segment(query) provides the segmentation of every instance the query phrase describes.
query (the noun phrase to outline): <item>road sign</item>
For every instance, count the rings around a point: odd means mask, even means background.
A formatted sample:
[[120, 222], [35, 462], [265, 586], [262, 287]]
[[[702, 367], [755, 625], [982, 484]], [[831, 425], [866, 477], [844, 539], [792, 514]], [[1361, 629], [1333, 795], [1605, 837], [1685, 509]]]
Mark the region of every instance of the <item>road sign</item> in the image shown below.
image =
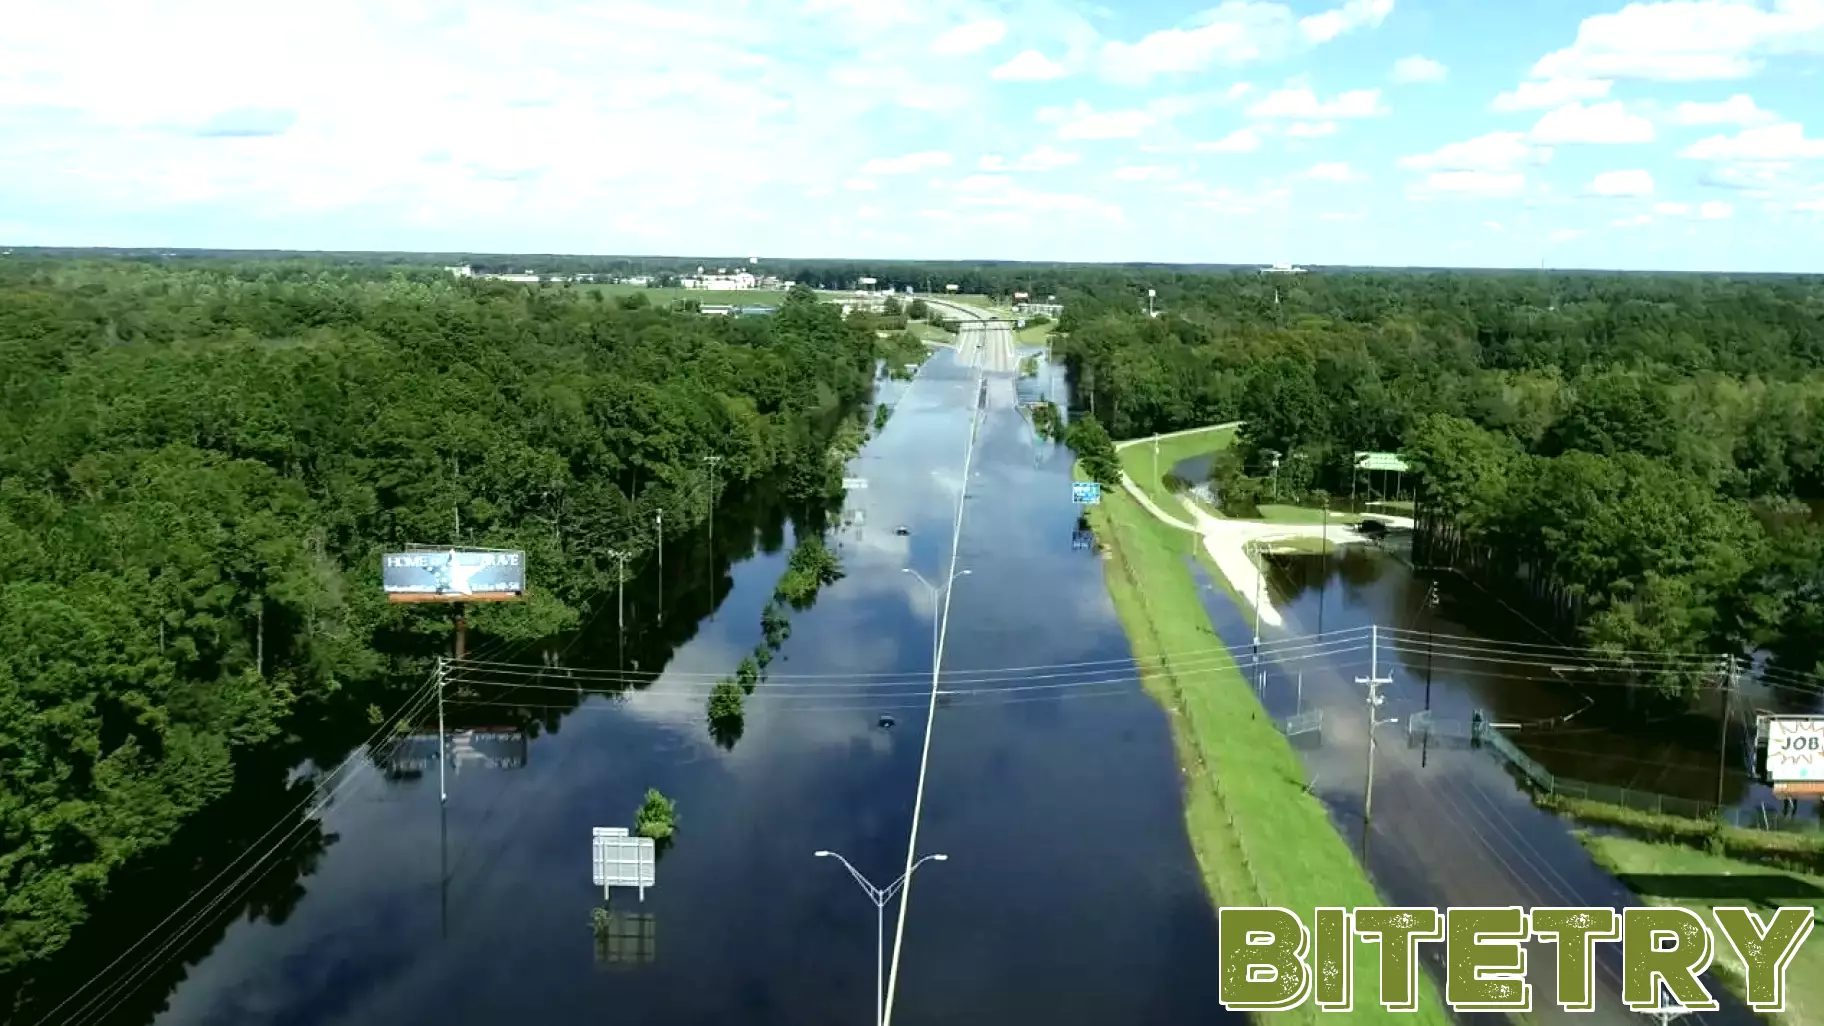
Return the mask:
[[864, 477], [844, 477], [842, 481], [842, 485], [845, 490], [866, 490], [868, 487], [868, 479]]
[[1094, 481], [1073, 481], [1072, 486], [1072, 492], [1073, 502], [1080, 504], [1091, 505], [1099, 504], [1101, 495], [1101, 483]]
[[595, 884], [602, 887], [605, 899], [612, 886], [637, 887], [643, 902], [644, 889], [656, 885], [656, 846], [652, 838], [630, 836], [627, 828], [595, 827], [592, 833], [592, 879]]

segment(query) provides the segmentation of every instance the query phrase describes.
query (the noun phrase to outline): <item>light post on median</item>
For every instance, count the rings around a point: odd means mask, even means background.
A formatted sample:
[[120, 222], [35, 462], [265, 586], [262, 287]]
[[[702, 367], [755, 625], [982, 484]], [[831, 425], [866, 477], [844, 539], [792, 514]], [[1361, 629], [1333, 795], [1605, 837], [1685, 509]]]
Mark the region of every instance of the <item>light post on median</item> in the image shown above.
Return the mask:
[[953, 573], [943, 588], [935, 587], [913, 568], [905, 567], [902, 572], [913, 576], [930, 591], [934, 607], [933, 614], [932, 654], [934, 674], [937, 668], [939, 637], [941, 622], [941, 614], [940, 601], [944, 600], [945, 593], [959, 579], [972, 573], [968, 568]]
[[877, 906], [877, 971], [876, 994], [876, 1026], [882, 1026], [884, 1019], [884, 908], [903, 887], [912, 874], [927, 861], [947, 861], [948, 855], [939, 853], [927, 854], [916, 861], [907, 872], [885, 888], [876, 887], [845, 858], [834, 851], [820, 850], [813, 853], [815, 857], [832, 857], [838, 860], [862, 889]]

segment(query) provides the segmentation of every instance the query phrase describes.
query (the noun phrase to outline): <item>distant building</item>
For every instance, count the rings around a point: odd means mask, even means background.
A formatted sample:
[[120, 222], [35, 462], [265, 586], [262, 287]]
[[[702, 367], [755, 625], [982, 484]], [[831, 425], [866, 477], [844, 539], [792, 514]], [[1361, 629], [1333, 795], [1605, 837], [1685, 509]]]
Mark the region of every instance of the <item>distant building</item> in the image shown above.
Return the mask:
[[540, 281], [540, 276], [535, 273], [525, 272], [527, 273], [508, 273], [484, 275], [483, 277], [500, 281], [526, 283], [536, 283]]
[[731, 274], [713, 274], [681, 279], [681, 287], [717, 291], [753, 290], [757, 281], [753, 274], [742, 271]]
[[471, 265], [462, 265], [460, 266], [448, 266], [443, 269], [457, 278], [466, 278], [475, 276]]
[[1036, 315], [1042, 315], [1053, 318], [1061, 316], [1063, 305], [1055, 303], [1019, 303], [1014, 305], [1014, 310], [1017, 314]]
[[704, 305], [699, 307], [699, 313], [712, 316], [729, 316], [735, 308], [727, 305]]
[[1280, 264], [1276, 263], [1261, 270], [1262, 274], [1298, 274], [1307, 273], [1305, 268], [1295, 266], [1287, 264]]
[[776, 312], [777, 307], [768, 305], [746, 305], [732, 307], [733, 316], [756, 316], [769, 315]]

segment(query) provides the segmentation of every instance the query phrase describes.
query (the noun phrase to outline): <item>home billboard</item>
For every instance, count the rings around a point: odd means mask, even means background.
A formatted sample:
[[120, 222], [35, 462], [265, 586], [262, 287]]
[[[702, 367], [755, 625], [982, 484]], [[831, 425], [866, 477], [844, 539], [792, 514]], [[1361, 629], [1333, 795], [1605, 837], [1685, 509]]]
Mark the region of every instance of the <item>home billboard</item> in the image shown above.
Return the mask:
[[449, 549], [415, 551], [383, 554], [382, 587], [390, 602], [442, 602], [505, 601], [521, 597], [525, 591], [525, 555], [523, 551], [499, 550]]

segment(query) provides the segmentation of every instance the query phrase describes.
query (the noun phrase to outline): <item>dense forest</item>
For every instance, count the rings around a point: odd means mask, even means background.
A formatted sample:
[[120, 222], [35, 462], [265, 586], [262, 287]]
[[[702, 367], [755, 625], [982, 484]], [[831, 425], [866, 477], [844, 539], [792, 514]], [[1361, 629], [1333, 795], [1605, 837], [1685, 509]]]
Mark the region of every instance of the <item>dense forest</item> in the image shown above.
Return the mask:
[[0, 590], [0, 973], [57, 950], [121, 866], [158, 845], [233, 783], [237, 757], [285, 735], [297, 718], [394, 674], [388, 639], [434, 639], [450, 630], [445, 611], [384, 603], [378, 587], [380, 552], [416, 542], [518, 548], [528, 553], [531, 600], [474, 611], [470, 621], [496, 637], [538, 638], [574, 624], [620, 572], [610, 550], [649, 551], [658, 509], [667, 533], [685, 534], [706, 514], [713, 490], [765, 485], [820, 500], [841, 484], [828, 444], [866, 399], [876, 367], [876, 339], [802, 290], [770, 317], [722, 319], [606, 301], [600, 294], [454, 279], [438, 270], [320, 262], [59, 260], [29, 255], [0, 262], [0, 543], [12, 556]]
[[[1510, 570], [1523, 570], [1563, 599], [1581, 641], [1614, 651], [1717, 654], [1767, 649], [1789, 671], [1816, 672], [1824, 645], [1824, 537], [1806, 505], [1824, 497], [1824, 281], [1710, 276], [1415, 272], [1174, 275], [1068, 289], [1059, 345], [1076, 381], [1076, 400], [1121, 439], [1232, 419], [1246, 420], [1231, 472], [1237, 489], [1256, 488], [1272, 466], [1279, 495], [1309, 500], [1366, 486], [1351, 472], [1356, 451], [1403, 450], [1415, 466], [1426, 529], [1466, 539]], [[1642, 673], [1675, 695], [1693, 686], [1689, 675], [1659, 679], [1643, 666]], [[1160, 317], [1138, 312], [1147, 287], [1157, 288]]]

